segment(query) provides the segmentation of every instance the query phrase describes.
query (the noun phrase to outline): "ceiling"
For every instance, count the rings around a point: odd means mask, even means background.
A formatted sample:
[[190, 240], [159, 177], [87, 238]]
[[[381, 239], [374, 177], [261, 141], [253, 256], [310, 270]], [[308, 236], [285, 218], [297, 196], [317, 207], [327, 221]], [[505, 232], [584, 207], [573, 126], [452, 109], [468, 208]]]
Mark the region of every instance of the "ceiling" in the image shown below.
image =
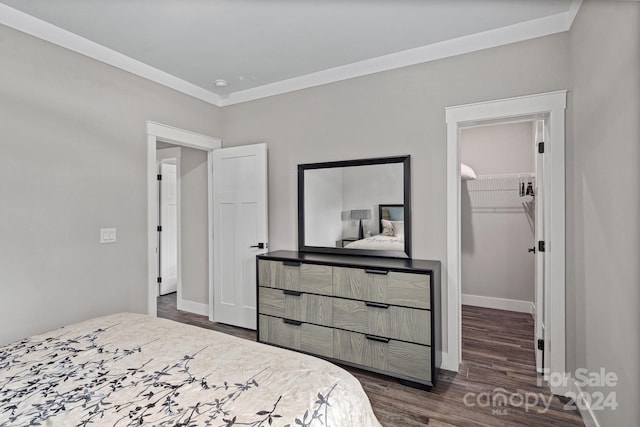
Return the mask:
[[[226, 105], [466, 52], [568, 30], [582, 0], [184, 0], [0, 0], [0, 23], [7, 25], [219, 105]], [[215, 87], [216, 79], [227, 80], [227, 87]]]

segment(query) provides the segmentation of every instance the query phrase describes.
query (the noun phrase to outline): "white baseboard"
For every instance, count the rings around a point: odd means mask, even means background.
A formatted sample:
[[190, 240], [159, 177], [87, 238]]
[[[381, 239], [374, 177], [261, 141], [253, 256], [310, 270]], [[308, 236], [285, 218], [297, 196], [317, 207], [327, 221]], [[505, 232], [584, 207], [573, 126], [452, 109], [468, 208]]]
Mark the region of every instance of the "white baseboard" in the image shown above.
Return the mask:
[[[576, 404], [579, 412], [586, 427], [601, 427], [597, 420], [594, 413], [591, 408], [590, 404], [590, 400], [583, 399], [581, 404]], [[575, 382], [574, 378], [570, 378], [569, 384], [575, 396], [581, 396], [582, 391], [579, 385]]]
[[449, 353], [443, 351], [442, 354], [441, 364], [439, 368], [445, 370], [456, 372], [460, 371], [459, 370], [459, 364], [449, 358]]
[[196, 314], [207, 316], [209, 315], [209, 305], [207, 304], [190, 301], [178, 298], [177, 301], [177, 308], [178, 310], [190, 312]]
[[466, 305], [497, 309], [533, 314], [535, 313], [535, 307], [533, 303], [528, 301], [515, 300], [482, 296], [466, 294], [462, 294], [462, 304]]

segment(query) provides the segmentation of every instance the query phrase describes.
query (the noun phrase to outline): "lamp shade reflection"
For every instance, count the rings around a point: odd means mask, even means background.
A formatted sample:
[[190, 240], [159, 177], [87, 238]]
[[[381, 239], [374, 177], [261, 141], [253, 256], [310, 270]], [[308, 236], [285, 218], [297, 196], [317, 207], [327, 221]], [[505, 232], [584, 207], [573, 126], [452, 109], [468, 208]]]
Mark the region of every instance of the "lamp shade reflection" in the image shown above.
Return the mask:
[[352, 219], [360, 221], [359, 222], [359, 226], [358, 239], [363, 239], [364, 237], [363, 227], [362, 220], [370, 219], [371, 217], [371, 210], [369, 209], [361, 209], [357, 210], [352, 210], [350, 211]]

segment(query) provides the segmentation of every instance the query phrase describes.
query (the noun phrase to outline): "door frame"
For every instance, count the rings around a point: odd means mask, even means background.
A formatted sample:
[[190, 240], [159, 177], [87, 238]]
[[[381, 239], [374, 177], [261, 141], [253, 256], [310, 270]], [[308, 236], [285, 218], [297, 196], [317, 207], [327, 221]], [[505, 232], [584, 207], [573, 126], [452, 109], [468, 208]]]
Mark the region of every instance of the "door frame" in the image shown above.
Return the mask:
[[[549, 210], [549, 222], [546, 226], [547, 271], [546, 278], [552, 284], [549, 299], [550, 321], [545, 349], [549, 357], [549, 372], [565, 374], [565, 346], [565, 170], [565, 114], [567, 90], [558, 91], [463, 105], [445, 107], [447, 131], [447, 261], [443, 276], [446, 284], [441, 300], [446, 313], [446, 328], [442, 334], [447, 337], [447, 351], [443, 353], [441, 368], [458, 372], [462, 352], [460, 240], [461, 236], [460, 185], [460, 129], [480, 122], [497, 121], [519, 118], [548, 118], [550, 140], [545, 142], [545, 162], [546, 167], [545, 196]], [[551, 392], [562, 395], [568, 391], [552, 385]]]
[[[205, 150], [207, 154], [208, 184], [207, 188], [208, 206], [208, 241], [209, 253], [213, 254], [213, 219], [212, 214], [213, 210], [212, 199], [213, 180], [212, 175], [212, 151], [223, 147], [221, 139], [200, 134], [147, 120], [146, 124], [147, 136], [147, 290], [148, 302], [147, 313], [152, 316], [157, 316], [157, 256], [156, 252], [157, 238], [157, 219], [158, 201], [156, 195], [157, 176], [156, 165], [156, 146], [158, 141], [172, 144], [183, 147]], [[213, 286], [213, 257], [209, 255], [209, 289]]]

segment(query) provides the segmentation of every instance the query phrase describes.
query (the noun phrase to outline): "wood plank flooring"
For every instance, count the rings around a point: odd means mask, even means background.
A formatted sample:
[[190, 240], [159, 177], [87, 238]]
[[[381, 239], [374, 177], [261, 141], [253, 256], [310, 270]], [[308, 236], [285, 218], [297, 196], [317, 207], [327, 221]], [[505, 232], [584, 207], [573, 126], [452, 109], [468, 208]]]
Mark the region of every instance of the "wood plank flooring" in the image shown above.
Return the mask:
[[[387, 427], [446, 426], [584, 426], [576, 409], [566, 409], [563, 402], [557, 397], [553, 397], [547, 411], [542, 400], [549, 401], [551, 395], [548, 388], [537, 384], [533, 345], [533, 318], [527, 314], [467, 306], [462, 307], [463, 361], [458, 373], [441, 370], [435, 387], [430, 392], [402, 385], [394, 379], [349, 367], [343, 367], [359, 379], [370, 400], [375, 413], [381, 423]], [[256, 341], [255, 331], [207, 321], [208, 317], [177, 310], [175, 293], [158, 298], [158, 316]], [[525, 407], [524, 398], [532, 405], [537, 397], [538, 401], [536, 406]], [[506, 406], [491, 405], [491, 401], [498, 403], [506, 402]]]

